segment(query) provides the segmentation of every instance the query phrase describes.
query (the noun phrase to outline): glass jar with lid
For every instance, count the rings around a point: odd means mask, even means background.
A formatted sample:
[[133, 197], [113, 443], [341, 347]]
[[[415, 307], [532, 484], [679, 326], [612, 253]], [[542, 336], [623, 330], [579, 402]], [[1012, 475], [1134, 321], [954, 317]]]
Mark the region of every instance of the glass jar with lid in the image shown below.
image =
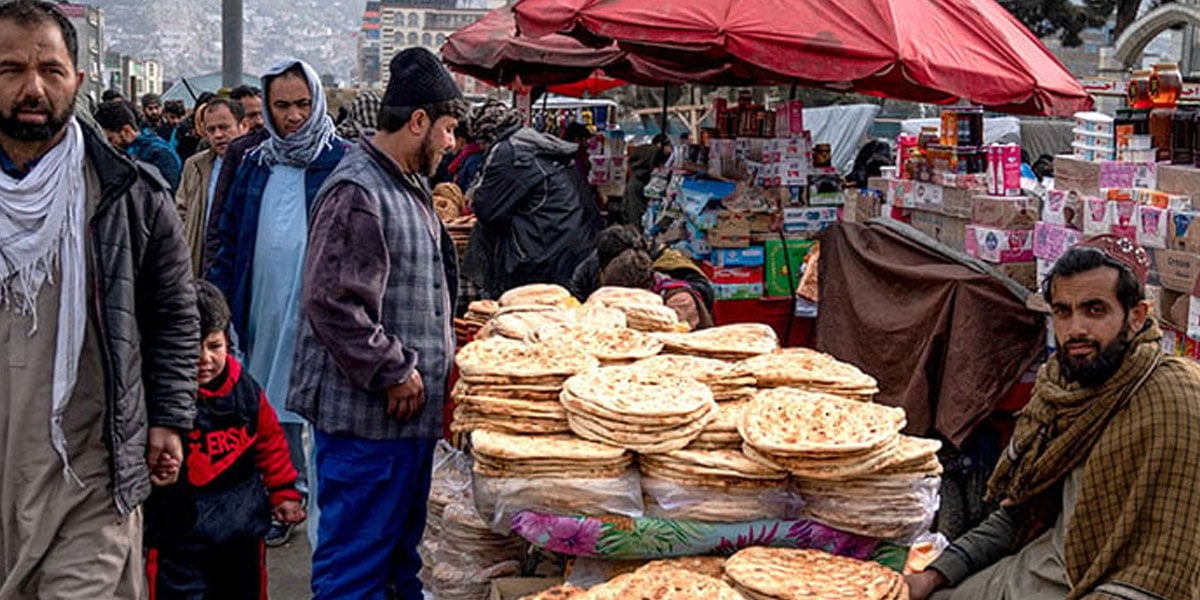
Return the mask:
[[1154, 107], [1175, 107], [1182, 90], [1182, 76], [1177, 65], [1173, 63], [1159, 63], [1154, 65], [1150, 76], [1149, 89], [1151, 100]]
[[1148, 109], [1153, 107], [1153, 100], [1150, 93], [1150, 79], [1152, 72], [1149, 70], [1135, 70], [1132, 74], [1127, 87], [1127, 100], [1130, 108], [1135, 109]]

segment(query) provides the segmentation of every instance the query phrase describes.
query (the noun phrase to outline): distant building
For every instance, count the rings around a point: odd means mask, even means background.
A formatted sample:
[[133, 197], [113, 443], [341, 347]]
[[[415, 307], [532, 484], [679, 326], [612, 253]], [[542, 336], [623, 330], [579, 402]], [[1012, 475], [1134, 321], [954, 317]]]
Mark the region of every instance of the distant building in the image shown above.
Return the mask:
[[78, 52], [76, 58], [76, 67], [85, 73], [85, 78], [80, 92], [91, 98], [93, 102], [98, 102], [105, 87], [103, 68], [105, 49], [104, 28], [105, 30], [104, 13], [96, 7], [70, 3], [61, 3], [58, 7], [74, 26], [77, 31], [78, 41]]
[[115, 89], [121, 92], [127, 99], [135, 102], [143, 95], [147, 93], [161, 94], [163, 90], [163, 76], [161, 63], [152, 59], [142, 59], [121, 54], [114, 51], [105, 52], [104, 70], [107, 75], [107, 82], [106, 89]]
[[[490, 10], [505, 5], [504, 0], [384, 0], [367, 1], [359, 34], [359, 84], [370, 87], [386, 86], [389, 79], [387, 63], [394, 54], [407, 47], [420, 46], [437, 53], [450, 34], [475, 22]], [[475, 82], [463, 79], [460, 83], [468, 93], [474, 91]]]
[[1079, 33], [1083, 43], [1075, 47], [1064, 47], [1058, 37], [1049, 37], [1042, 40], [1047, 47], [1067, 68], [1074, 75], [1079, 78], [1092, 77], [1097, 76], [1099, 64], [1100, 49], [1112, 43], [1110, 33], [1110, 28], [1086, 28]]

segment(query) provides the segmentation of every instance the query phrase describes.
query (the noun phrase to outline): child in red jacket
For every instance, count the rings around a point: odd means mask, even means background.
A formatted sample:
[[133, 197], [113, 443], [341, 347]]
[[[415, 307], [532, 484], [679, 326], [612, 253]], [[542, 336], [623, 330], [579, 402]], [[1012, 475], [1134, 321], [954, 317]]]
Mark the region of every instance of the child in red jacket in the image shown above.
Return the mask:
[[280, 522], [300, 523], [306, 516], [295, 486], [296, 474], [281, 427], [259, 384], [228, 353], [229, 308], [219, 289], [204, 280], [196, 283], [203, 338], [198, 381], [200, 386], [194, 428], [186, 434], [184, 458], [177, 485], [155, 489], [145, 506], [148, 586], [151, 600], [264, 600], [267, 596], [264, 537], [273, 517]]

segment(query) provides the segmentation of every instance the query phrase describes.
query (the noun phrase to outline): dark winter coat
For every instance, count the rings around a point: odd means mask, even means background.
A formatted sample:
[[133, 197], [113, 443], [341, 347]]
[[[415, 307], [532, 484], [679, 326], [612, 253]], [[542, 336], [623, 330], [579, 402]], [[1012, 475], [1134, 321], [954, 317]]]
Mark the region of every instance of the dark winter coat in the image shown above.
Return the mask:
[[99, 180], [99, 190], [88, 189], [88, 194], [100, 196], [87, 230], [90, 247], [90, 285], [100, 328], [106, 404], [104, 438], [110, 453], [111, 490], [119, 513], [128, 514], [149, 496], [150, 485], [146, 454], [149, 426], [169, 427], [183, 431], [192, 428], [195, 411], [196, 377], [199, 354], [199, 322], [189, 254], [175, 205], [166, 183], [152, 170], [138, 165], [116, 151], [91, 127], [83, 126], [86, 154]]
[[575, 268], [595, 245], [594, 232], [588, 225], [582, 202], [586, 185], [578, 176], [574, 167], [577, 145], [528, 128], [516, 127], [503, 134], [490, 148], [484, 161], [480, 185], [475, 192], [472, 206], [482, 228], [490, 262], [485, 288], [487, 295], [497, 295], [509, 289], [531, 283], [553, 283], [569, 286]]

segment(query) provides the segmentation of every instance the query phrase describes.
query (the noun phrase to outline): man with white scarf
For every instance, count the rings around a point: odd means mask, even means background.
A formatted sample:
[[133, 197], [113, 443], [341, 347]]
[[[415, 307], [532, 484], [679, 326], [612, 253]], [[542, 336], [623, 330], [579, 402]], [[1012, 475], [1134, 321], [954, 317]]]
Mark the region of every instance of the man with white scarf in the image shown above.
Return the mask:
[[192, 428], [199, 346], [199, 323], [186, 246], [170, 194], [163, 181], [110, 148], [98, 131], [75, 120], [72, 108], [83, 77], [75, 63], [78, 41], [73, 25], [51, 4], [38, 0], [0, 2], [0, 499], [0, 598], [141, 598], [145, 594], [141, 555], [142, 521], [140, 505], [154, 485], [173, 483], [183, 456], [179, 432]]
[[[244, 365], [262, 386], [283, 427], [299, 477], [296, 486], [307, 499], [309, 484], [302, 442], [303, 418], [285, 408], [300, 316], [300, 294], [308, 231], [308, 217], [317, 192], [350, 145], [336, 135], [317, 72], [299, 59], [284, 59], [275, 64], [262, 78], [265, 94], [267, 139], [244, 157], [226, 199], [217, 223], [220, 241], [208, 279], [224, 292], [231, 306], [233, 325], [245, 356]], [[290, 526], [278, 525], [266, 536], [268, 546], [280, 545], [290, 537]]]

